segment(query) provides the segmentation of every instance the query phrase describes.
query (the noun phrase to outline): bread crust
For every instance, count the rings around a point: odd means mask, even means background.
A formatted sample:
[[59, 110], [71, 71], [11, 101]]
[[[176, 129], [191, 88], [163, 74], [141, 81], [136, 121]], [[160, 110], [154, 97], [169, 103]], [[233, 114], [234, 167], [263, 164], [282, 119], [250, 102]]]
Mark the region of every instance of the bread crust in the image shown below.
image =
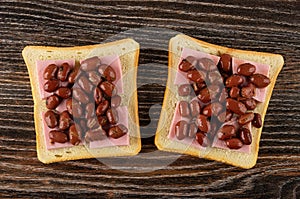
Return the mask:
[[[29, 73], [34, 104], [34, 116], [36, 136], [37, 150], [38, 159], [44, 163], [49, 163], [72, 160], [91, 158], [135, 155], [140, 151], [141, 147], [138, 112], [136, 80], [139, 52], [139, 44], [132, 39], [124, 39], [118, 41], [102, 44], [84, 46], [66, 47], [31, 46], [26, 46], [22, 52], [23, 57]], [[79, 61], [94, 56], [107, 56], [110, 55], [118, 55], [120, 59], [122, 67], [122, 74], [130, 74], [131, 78], [130, 82], [123, 79], [124, 88], [126, 101], [129, 103], [126, 104], [130, 117], [129, 125], [130, 135], [130, 144], [127, 146], [115, 146], [93, 149], [88, 149], [84, 145], [65, 148], [47, 150], [45, 146], [44, 134], [41, 113], [46, 109], [45, 102], [39, 94], [38, 75], [36, 64], [36, 61], [41, 60], [62, 60], [75, 59], [75, 67], [79, 67]]]
[[267, 53], [234, 49], [212, 44], [181, 34], [179, 34], [171, 39], [169, 43], [169, 55], [168, 78], [162, 110], [156, 134], [155, 141], [156, 146], [161, 150], [186, 154], [226, 163], [235, 166], [247, 169], [251, 168], [256, 164], [259, 148], [259, 144], [262, 128], [256, 128], [252, 127], [252, 141], [250, 154], [240, 152], [236, 151], [210, 147], [208, 147], [204, 150], [192, 146], [188, 146], [168, 139], [168, 135], [172, 118], [174, 114], [176, 102], [179, 100], [177, 89], [175, 89], [174, 83], [175, 74], [183, 47], [199, 51], [218, 56], [225, 53], [237, 58], [264, 64], [268, 64], [270, 67], [270, 77], [271, 83], [267, 88], [267, 92], [265, 101], [259, 104], [254, 111], [261, 114], [263, 123], [268, 106], [277, 77], [283, 66], [284, 62], [282, 55]]

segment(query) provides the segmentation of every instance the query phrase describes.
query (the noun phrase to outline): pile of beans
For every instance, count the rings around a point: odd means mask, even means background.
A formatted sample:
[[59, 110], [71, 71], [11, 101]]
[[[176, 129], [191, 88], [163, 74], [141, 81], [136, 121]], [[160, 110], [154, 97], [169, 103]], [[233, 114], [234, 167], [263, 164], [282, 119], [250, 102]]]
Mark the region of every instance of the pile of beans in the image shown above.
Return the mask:
[[[45, 91], [52, 94], [46, 98], [46, 106], [48, 110], [44, 115], [44, 120], [48, 127], [52, 129], [49, 133], [50, 143], [64, 143], [68, 142], [74, 145], [77, 145], [84, 141], [88, 142], [100, 140], [110, 137], [116, 139], [121, 137], [127, 133], [127, 128], [121, 124], [117, 124], [119, 120], [118, 113], [116, 109], [121, 104], [121, 98], [117, 93], [116, 87], [113, 83], [116, 79], [116, 72], [111, 66], [103, 64], [98, 57], [93, 57], [83, 61], [79, 69], [76, 69], [65, 63], [59, 66], [51, 64], [45, 68], [43, 76], [46, 82], [43, 86]], [[66, 110], [59, 112], [55, 109], [63, 102], [61, 101], [66, 100]]]
[[[190, 96], [195, 93], [197, 98], [190, 102], [182, 101], [179, 102], [179, 110], [181, 117], [187, 118], [189, 122], [182, 120], [177, 123], [175, 127], [175, 132], [177, 139], [181, 140], [187, 137], [196, 139], [200, 145], [205, 146], [214, 139], [215, 136], [224, 141], [229, 149], [238, 149], [245, 145], [250, 145], [252, 141], [251, 131], [247, 125], [251, 122], [253, 127], [260, 128], [262, 124], [261, 114], [253, 112], [259, 102], [254, 99], [255, 92], [256, 88], [264, 88], [270, 84], [270, 79], [262, 74], [255, 73], [257, 67], [249, 63], [245, 63], [238, 66], [237, 70], [237, 74], [232, 74], [232, 57], [227, 54], [222, 54], [219, 62], [216, 66], [213, 61], [207, 58], [196, 59], [192, 56], [185, 57], [179, 65], [179, 70], [186, 73], [186, 77], [191, 84], [183, 84], [178, 87], [178, 92], [180, 96]], [[223, 125], [230, 120], [231, 124]], [[204, 143], [205, 137], [208, 142]], [[232, 123], [238, 123], [235, 125]]]

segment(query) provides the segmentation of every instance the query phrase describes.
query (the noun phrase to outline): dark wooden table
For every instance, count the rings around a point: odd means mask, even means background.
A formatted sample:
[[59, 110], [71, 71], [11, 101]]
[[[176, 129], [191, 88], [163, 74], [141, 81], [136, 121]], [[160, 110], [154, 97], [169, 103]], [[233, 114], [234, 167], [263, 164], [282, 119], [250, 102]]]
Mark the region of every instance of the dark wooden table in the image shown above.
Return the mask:
[[[0, 186], [0, 197], [52, 198], [61, 197], [75, 198], [96, 197], [115, 198], [124, 197], [135, 198], [162, 197], [166, 198], [181, 197], [210, 198], [300, 198], [300, 104], [300, 25], [299, 2], [289, 0], [243, 1], [231, 0], [224, 3], [208, 1], [177, 1], [173, 0], [143, 1], [96, 1], [72, 0], [62, 1], [30, 0], [18, 1], [0, 0]], [[169, 165], [159, 170], [143, 172], [176, 154], [163, 153], [152, 158], [147, 156], [143, 161], [151, 164], [138, 164], [134, 166], [119, 164], [114, 169], [95, 159], [64, 162], [45, 165], [37, 160], [33, 113], [33, 104], [28, 73], [21, 55], [22, 49], [27, 45], [71, 46], [93, 44], [116, 38], [123, 32], [130, 36], [134, 27], [139, 31], [132, 36], [143, 43], [140, 56], [140, 65], [138, 81], [139, 107], [140, 122], [142, 131], [142, 154], [150, 154], [156, 150], [153, 140], [164, 92], [167, 75], [167, 62], [166, 39], [176, 31], [213, 43], [235, 48], [270, 52], [282, 54], [285, 59], [285, 65], [278, 78], [267, 113], [260, 144], [258, 163], [253, 169], [245, 170], [216, 162], [183, 155]]]

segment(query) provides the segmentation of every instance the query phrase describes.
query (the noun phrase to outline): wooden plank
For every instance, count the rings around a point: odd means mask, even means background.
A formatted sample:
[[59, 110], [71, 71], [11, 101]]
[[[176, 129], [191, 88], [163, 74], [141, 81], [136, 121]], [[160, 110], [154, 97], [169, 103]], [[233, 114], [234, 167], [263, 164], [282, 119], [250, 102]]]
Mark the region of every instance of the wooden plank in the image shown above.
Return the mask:
[[[94, 1], [87, 3], [83, 0], [53, 1], [39, 0], [2, 0], [0, 4], [0, 170], [0, 197], [42, 198], [47, 197], [89, 198], [100, 197], [110, 198], [121, 197], [135, 198], [140, 197], [151, 197], [180, 198], [185, 197], [200, 198], [300, 198], [300, 143], [299, 129], [300, 111], [299, 101], [300, 95], [300, 31], [299, 4], [292, 0], [243, 1], [233, 0], [223, 2], [206, 0], [198, 1], [177, 1], [173, 0], [141, 1]], [[114, 170], [95, 159], [65, 162], [44, 165], [37, 160], [36, 156], [32, 98], [28, 73], [21, 55], [22, 49], [27, 45], [73, 46], [99, 43], [124, 31], [142, 27], [155, 28], [165, 28], [167, 35], [169, 30], [177, 31], [213, 43], [235, 48], [269, 52], [283, 54], [285, 61], [285, 65], [278, 78], [268, 110], [261, 140], [261, 146], [257, 165], [253, 169], [244, 170], [216, 162], [178, 154], [162, 153], [152, 157], [143, 156], [137, 157], [139, 161], [151, 161], [151, 165], [147, 166], [137, 164], [134, 169], [126, 165], [127, 158], [119, 158], [120, 162]], [[150, 154], [157, 149], [152, 142], [161, 108], [154, 106], [162, 104], [167, 74], [167, 51], [163, 48], [168, 44], [163, 37], [154, 38], [155, 31], [145, 28], [142, 33], [134, 37], [152, 49], [142, 48], [140, 55], [140, 67], [138, 76], [139, 112], [141, 128], [148, 130], [144, 132], [142, 155]], [[162, 169], [146, 173], [146, 169], [159, 168], [159, 162], [178, 157], [175, 162]], [[129, 31], [128, 36], [134, 36]], [[148, 115], [151, 108], [151, 117]]]

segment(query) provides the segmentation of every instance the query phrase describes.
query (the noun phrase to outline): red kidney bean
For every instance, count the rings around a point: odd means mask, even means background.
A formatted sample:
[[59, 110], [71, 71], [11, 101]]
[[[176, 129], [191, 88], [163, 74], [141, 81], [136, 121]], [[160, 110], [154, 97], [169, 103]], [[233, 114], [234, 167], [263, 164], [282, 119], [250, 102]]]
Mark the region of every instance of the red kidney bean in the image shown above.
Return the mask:
[[97, 106], [96, 113], [97, 116], [104, 115], [107, 110], [109, 106], [109, 102], [106, 100], [105, 100], [102, 102]]
[[246, 145], [250, 145], [252, 142], [252, 138], [250, 130], [246, 128], [243, 127], [239, 129], [239, 137], [242, 142]]
[[112, 107], [116, 108], [120, 106], [121, 102], [121, 97], [118, 95], [116, 95], [112, 97], [111, 100], [111, 107]]
[[254, 113], [250, 112], [248, 113], [246, 113], [242, 115], [239, 117], [238, 122], [240, 125], [244, 125], [249, 122], [251, 122], [254, 118]]
[[202, 89], [201, 89], [197, 97], [198, 97], [198, 98], [202, 103], [206, 103], [210, 102], [211, 99], [210, 94], [210, 93], [207, 87], [206, 87]]
[[178, 92], [179, 96], [188, 96], [191, 92], [191, 86], [188, 84], [183, 84], [178, 87]]
[[87, 131], [86, 135], [85, 136], [85, 140], [86, 142], [90, 142], [102, 140], [106, 138], [107, 138], [106, 133], [102, 128], [97, 128], [99, 129], [94, 129]]
[[68, 141], [68, 138], [66, 134], [61, 131], [55, 130], [53, 130], [49, 132], [49, 138], [51, 143], [56, 143], [54, 142], [60, 143], [64, 143]]
[[100, 87], [100, 88], [107, 96], [111, 97], [117, 93], [117, 88], [116, 90], [115, 85], [107, 81], [105, 81], [101, 83], [99, 87]]
[[234, 74], [232, 75], [226, 79], [225, 83], [226, 87], [237, 87], [243, 83], [244, 83], [244, 79], [239, 75]]
[[[83, 116], [83, 112], [82, 108], [80, 104], [74, 100], [72, 100], [71, 105], [71, 109], [72, 110], [67, 109], [69, 113], [72, 115], [73, 115], [74, 118], [81, 118]], [[71, 111], [73, 113], [71, 114], [70, 111]]]
[[197, 125], [193, 122], [189, 124], [189, 128], [188, 135], [186, 135], [190, 138], [194, 138], [198, 130], [198, 129]]
[[243, 101], [242, 101], [245, 105], [248, 110], [254, 110], [256, 107], [256, 101], [254, 99], [250, 98], [251, 99], [247, 99]]
[[75, 124], [72, 124], [69, 129], [69, 140], [72, 145], [77, 145], [81, 142], [80, 133], [79, 135], [80, 130], [78, 131], [77, 132], [77, 128], [79, 128], [79, 126], [75, 126]]
[[68, 98], [66, 101], [66, 106], [67, 110], [71, 116], [72, 114], [73, 116], [72, 107], [72, 98]]
[[223, 107], [220, 103], [216, 102], [212, 103], [211, 103], [205, 106], [202, 111], [202, 114], [208, 117], [211, 117], [213, 115], [217, 115], [222, 111]]
[[232, 125], [226, 125], [222, 126], [219, 130], [217, 134], [217, 137], [221, 140], [226, 140], [232, 138], [236, 136], [236, 130], [234, 126]]
[[91, 117], [93, 118], [89, 118], [88, 117], [87, 122], [86, 124], [88, 129], [95, 129], [99, 128], [99, 126], [98, 119], [95, 117]]
[[102, 126], [102, 129], [106, 131], [107, 133], [112, 125], [108, 123], [107, 125]]
[[245, 102], [243, 101], [247, 100], [247, 98], [239, 96], [236, 100], [240, 102]]
[[216, 99], [221, 92], [221, 89], [219, 85], [213, 84], [208, 86], [207, 87], [210, 95], [210, 99], [214, 100], [215, 99]]
[[191, 86], [195, 94], [198, 95], [201, 89], [203, 89], [205, 86], [206, 88], [206, 86], [205, 82], [197, 83], [195, 83], [195, 82], [191, 84]]
[[245, 105], [241, 102], [235, 100], [231, 98], [227, 98], [226, 101], [226, 108], [235, 113], [239, 115], [242, 115], [246, 113], [247, 109]]
[[108, 120], [106, 116], [101, 115], [97, 117], [99, 125], [102, 126], [104, 126], [108, 124]]
[[101, 76], [99, 75], [97, 71], [91, 71], [87, 73], [88, 75], [88, 80], [95, 86], [97, 86], [100, 82], [101, 84], [102, 79], [101, 81]]
[[186, 57], [188, 58], [182, 60], [182, 61], [179, 65], [179, 70], [184, 71], [182, 72], [186, 72], [192, 69], [197, 65], [197, 61], [195, 57], [191, 56]]
[[223, 83], [223, 79], [219, 71], [217, 69], [216, 71], [212, 71], [207, 74], [208, 79], [210, 84], [219, 84]]
[[226, 80], [230, 75], [231, 77], [231, 71], [227, 73], [223, 71], [222, 70], [221, 68], [221, 72], [220, 70], [222, 77], [223, 82], [225, 85]]
[[263, 88], [269, 85], [270, 83], [270, 79], [264, 75], [260, 74], [255, 74], [250, 77], [250, 81], [258, 88]]
[[115, 139], [117, 139], [125, 135], [128, 131], [128, 130], [124, 125], [120, 124], [116, 126], [114, 126], [110, 128], [108, 133], [109, 137], [111, 137]]
[[103, 73], [103, 77], [108, 81], [111, 82], [116, 80], [116, 74], [115, 70], [110, 66], [107, 66]]
[[85, 75], [81, 75], [79, 79], [78, 80], [78, 84], [83, 90], [84, 91], [88, 94], [91, 94], [93, 90], [93, 84], [89, 81]]
[[230, 89], [229, 96], [232, 98], [237, 98], [238, 97], [240, 93], [240, 89], [237, 87], [233, 87]]
[[242, 97], [247, 98], [252, 98], [255, 94], [255, 88], [253, 84], [249, 84], [246, 86], [241, 88], [241, 92], [240, 92]]
[[44, 79], [48, 80], [53, 79], [55, 79], [57, 74], [58, 68], [59, 67], [54, 64], [51, 64], [49, 65], [45, 68], [44, 73], [43, 75]]
[[202, 132], [197, 132], [196, 135], [196, 141], [202, 146], [203, 146], [205, 137], [206, 137], [204, 133]]
[[196, 84], [199, 89], [201, 89], [205, 87], [206, 87], [206, 83], [204, 82], [200, 82], [196, 83]]
[[81, 65], [81, 69], [84, 71], [96, 71], [99, 66], [100, 66], [101, 62], [101, 60], [96, 56], [89, 58], [83, 61], [82, 61]]
[[232, 112], [231, 112], [228, 110], [225, 111], [219, 114], [217, 118], [221, 123], [226, 122], [231, 120], [233, 115]]
[[117, 123], [119, 119], [117, 110], [115, 108], [111, 108], [107, 110], [106, 115], [108, 120], [111, 124], [115, 124]]
[[71, 121], [70, 113], [69, 115], [68, 111], [62, 111], [64, 112], [60, 113], [59, 118], [59, 129], [64, 130], [68, 129], [70, 125], [72, 120]]
[[198, 64], [200, 69], [206, 71], [212, 71], [217, 70], [217, 66], [214, 64], [213, 60], [206, 58], [202, 58], [198, 60]]
[[66, 99], [70, 97], [71, 97], [72, 93], [72, 90], [70, 88], [66, 87], [61, 87], [57, 89], [55, 93], [55, 94], [64, 99]]
[[47, 97], [46, 100], [46, 107], [49, 109], [54, 109], [60, 104], [61, 100], [57, 95], [53, 94], [53, 95]]
[[52, 80], [47, 80], [49, 81], [45, 82], [44, 86], [44, 90], [47, 92], [53, 92], [58, 88], [60, 84], [59, 80], [54, 79], [50, 79]]
[[246, 63], [239, 65], [237, 69], [237, 73], [240, 75], [246, 76], [250, 76], [254, 74], [256, 70], [256, 67], [253, 65], [249, 63]]
[[207, 133], [209, 130], [210, 132], [210, 124], [206, 116], [205, 115], [201, 115], [201, 113], [197, 118], [196, 122], [200, 131]]
[[250, 82], [249, 77], [246, 77], [241, 75], [240, 77], [243, 79], [243, 83], [239, 85], [240, 88], [248, 86]]
[[233, 149], [238, 149], [242, 147], [243, 145], [242, 141], [237, 138], [232, 138], [225, 141], [225, 142], [228, 148]]
[[193, 90], [196, 95], [199, 94], [200, 89], [197, 85], [197, 83], [193, 83], [195, 82], [191, 83], [192, 91], [191, 89], [191, 93]]
[[102, 76], [103, 76], [105, 69], [109, 66], [105, 64], [101, 64], [98, 69], [98, 73]]
[[81, 103], [86, 104], [89, 102], [89, 98], [81, 88], [73, 88], [73, 98], [77, 100], [77, 101]]
[[101, 92], [100, 88], [96, 87], [94, 91], [94, 99], [96, 104], [97, 104], [98, 106], [99, 102], [100, 104], [103, 98], [102, 92]]
[[79, 69], [73, 69], [69, 74], [68, 78], [68, 82], [71, 84], [74, 84], [77, 77], [79, 77], [80, 73], [79, 75]]
[[190, 81], [198, 83], [204, 82], [205, 80], [205, 75], [206, 77], [205, 73], [196, 69], [192, 69], [194, 70], [189, 70], [187, 73], [187, 77]]
[[211, 104], [211, 109], [212, 115], [215, 115], [216, 116], [220, 114], [223, 109], [226, 109], [226, 105], [224, 103], [224, 107], [221, 103], [217, 102], [215, 102]]
[[228, 54], [222, 54], [220, 57], [220, 65], [221, 69], [225, 72], [230, 72], [232, 67], [232, 62], [231, 64], [232, 59], [230, 55]]
[[85, 118], [88, 118], [86, 119], [93, 117], [94, 117], [95, 113], [95, 104], [91, 102], [92, 103], [88, 103], [85, 108]]
[[122, 128], [121, 129], [124, 133], [128, 133], [128, 129], [125, 125], [121, 124], [117, 125], [120, 127], [118, 128]]
[[57, 74], [57, 79], [61, 80], [62, 81], [66, 81], [71, 70], [71, 66], [67, 63], [64, 63], [60, 66], [59, 67]]
[[44, 118], [46, 123], [49, 128], [55, 128], [58, 124], [58, 116], [54, 111], [50, 110], [49, 110], [44, 114]]
[[79, 124], [77, 123], [75, 124], [80, 126], [80, 130], [83, 132], [86, 132], [88, 128], [87, 127], [87, 123], [85, 118], [80, 120], [79, 119]]
[[191, 116], [194, 117], [198, 116], [199, 115], [201, 110], [200, 110], [201, 108], [199, 103], [198, 100], [193, 100], [190, 104], [190, 108]]
[[190, 117], [190, 107], [188, 102], [184, 101], [180, 101], [179, 104], [179, 112], [182, 117]]
[[233, 115], [233, 113], [231, 111], [227, 110], [226, 111], [226, 121], [230, 121], [232, 119]]
[[186, 121], [182, 120], [180, 121], [178, 121], [175, 126], [175, 134], [178, 140], [181, 140], [188, 136], [189, 130], [189, 125]]
[[188, 56], [184, 59], [186, 60], [190, 63], [195, 67], [198, 65], [198, 61], [196, 57], [192, 56]]
[[262, 119], [260, 114], [258, 113], [254, 113], [254, 117], [252, 121], [252, 125], [257, 128], [263, 127], [262, 126]]

